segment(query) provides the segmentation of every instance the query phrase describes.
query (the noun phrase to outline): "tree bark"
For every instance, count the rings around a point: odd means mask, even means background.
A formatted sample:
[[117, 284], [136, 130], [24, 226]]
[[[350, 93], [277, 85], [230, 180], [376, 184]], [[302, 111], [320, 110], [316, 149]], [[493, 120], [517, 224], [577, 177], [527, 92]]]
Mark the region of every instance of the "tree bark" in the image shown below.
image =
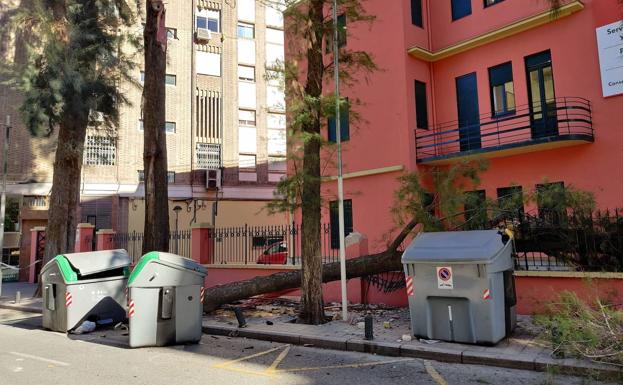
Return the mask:
[[[78, 215], [78, 209], [80, 201], [80, 185], [85, 136], [88, 123], [88, 111], [72, 110], [68, 106], [60, 123], [54, 165], [52, 186], [46, 231], [46, 239], [44, 256], [41, 266], [60, 254], [74, 251], [76, 228], [79, 220]], [[77, 100], [73, 106], [84, 104]]]
[[[289, 289], [299, 288], [304, 279], [301, 271], [278, 273], [262, 277], [258, 277], [248, 280], [230, 283], [206, 289], [204, 307], [204, 312], [210, 312], [225, 304], [263, 294]], [[416, 221], [410, 221], [398, 235], [385, 252], [347, 260], [346, 265], [347, 278], [357, 278], [392, 271], [402, 270], [401, 256], [402, 252], [397, 249], [409, 235], [421, 231], [422, 227], [417, 225]], [[326, 282], [336, 281], [340, 279], [340, 263], [336, 262], [324, 266], [321, 281]]]
[[166, 147], [165, 114], [166, 36], [164, 3], [160, 0], [147, 0], [146, 5], [146, 16], [144, 32], [144, 42], [145, 74], [143, 96], [144, 150], [145, 221], [144, 236], [142, 249], [144, 254], [150, 251], [169, 251], [169, 219], [167, 173], [167, 151]]
[[[324, 307], [322, 293], [323, 265], [320, 244], [321, 199], [320, 160], [320, 118], [310, 120], [304, 124], [302, 128], [305, 133], [313, 134], [304, 142], [303, 171], [306, 178], [302, 191], [302, 223], [301, 227], [302, 235], [302, 275], [300, 279], [302, 294], [299, 312], [299, 322], [311, 324], [319, 324], [325, 322]], [[324, 0], [312, 0], [309, 5], [308, 13], [311, 27], [307, 58], [308, 66], [305, 93], [313, 98], [321, 98], [322, 92], [323, 68], [324, 70], [322, 46], [324, 22], [323, 13]], [[314, 112], [320, 116], [319, 105]], [[297, 272], [291, 277], [296, 277]]]
[[[206, 289], [205, 295], [204, 312], [210, 312], [225, 304], [262, 294], [300, 287], [302, 280], [302, 271], [294, 271], [274, 274], [243, 281], [235, 282]], [[352, 259], [346, 261], [347, 279], [355, 278], [392, 271], [402, 270], [401, 256], [402, 252], [388, 250], [380, 253]], [[340, 263], [336, 262], [324, 265], [321, 282], [332, 282], [340, 279]], [[322, 312], [324, 318], [324, 308]], [[322, 298], [322, 291], [320, 297]]]

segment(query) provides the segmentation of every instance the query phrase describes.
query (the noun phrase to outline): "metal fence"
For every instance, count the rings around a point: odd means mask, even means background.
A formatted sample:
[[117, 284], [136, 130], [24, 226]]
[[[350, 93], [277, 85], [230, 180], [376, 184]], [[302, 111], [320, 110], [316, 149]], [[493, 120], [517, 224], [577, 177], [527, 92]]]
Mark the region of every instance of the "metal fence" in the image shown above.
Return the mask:
[[[274, 226], [252, 226], [246, 225], [238, 227], [217, 228], [213, 230], [214, 248], [212, 262], [216, 264], [256, 264], [279, 265], [299, 265], [301, 261], [301, 226], [292, 222], [292, 225]], [[339, 250], [334, 247], [335, 241], [332, 245], [331, 224], [320, 224], [321, 242], [320, 248], [324, 263], [338, 262], [339, 258]]]
[[[134, 264], [138, 261], [143, 254], [142, 247], [144, 237], [144, 233], [134, 232], [129, 233], [118, 233], [113, 235], [113, 239], [114, 247], [118, 249], [123, 249], [127, 250]], [[189, 258], [191, 258], [191, 230], [185, 230], [170, 232], [169, 239], [169, 252]]]

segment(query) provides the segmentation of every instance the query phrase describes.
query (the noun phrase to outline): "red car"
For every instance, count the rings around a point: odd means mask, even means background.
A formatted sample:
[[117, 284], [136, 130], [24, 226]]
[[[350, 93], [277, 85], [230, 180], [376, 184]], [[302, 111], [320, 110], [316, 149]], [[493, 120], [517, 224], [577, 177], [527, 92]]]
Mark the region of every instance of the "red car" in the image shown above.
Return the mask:
[[288, 253], [287, 244], [284, 242], [276, 242], [268, 247], [262, 254], [258, 257], [257, 264], [287, 264]]

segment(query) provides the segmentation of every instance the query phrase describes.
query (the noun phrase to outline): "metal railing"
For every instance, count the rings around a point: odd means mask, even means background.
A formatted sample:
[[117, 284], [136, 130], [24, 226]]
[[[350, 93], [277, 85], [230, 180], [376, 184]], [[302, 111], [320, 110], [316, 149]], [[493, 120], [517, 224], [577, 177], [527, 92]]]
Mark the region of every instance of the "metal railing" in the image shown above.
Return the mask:
[[[142, 250], [142, 246], [145, 234], [137, 232], [132, 232], [130, 233], [121, 233], [113, 234], [113, 243], [115, 248], [120, 249], [125, 249], [131, 257], [134, 265], [138, 261], [143, 254]], [[185, 230], [181, 231], [172, 231], [169, 235], [169, 252], [172, 253], [189, 258], [191, 258], [191, 230]]]
[[489, 113], [480, 115], [477, 123], [463, 124], [457, 120], [439, 124], [428, 129], [416, 129], [416, 157], [418, 162], [432, 161], [445, 158], [498, 150], [560, 140], [577, 140], [594, 141], [594, 131], [592, 125], [592, 113], [590, 100], [579, 97], [562, 97], [550, 100], [533, 108], [529, 105], [518, 106], [511, 114], [493, 116]]
[[[267, 226], [252, 226], [246, 225], [238, 227], [217, 228], [213, 230], [213, 256], [212, 263], [217, 264], [232, 264], [301, 265], [301, 229], [300, 225], [293, 223], [289, 225]], [[331, 224], [321, 224], [320, 232], [321, 236], [321, 253], [324, 263], [338, 262], [339, 258], [339, 251], [331, 241]]]

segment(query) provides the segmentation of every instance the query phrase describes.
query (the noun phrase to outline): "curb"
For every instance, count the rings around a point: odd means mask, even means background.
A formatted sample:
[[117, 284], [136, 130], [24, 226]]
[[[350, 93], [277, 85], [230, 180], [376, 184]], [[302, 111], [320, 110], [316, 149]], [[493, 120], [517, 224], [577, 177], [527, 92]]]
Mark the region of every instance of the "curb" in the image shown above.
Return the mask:
[[557, 370], [561, 373], [585, 376], [598, 376], [603, 379], [623, 379], [623, 371], [606, 365], [599, 365], [584, 361], [572, 359], [555, 359], [544, 353], [535, 354], [509, 354], [461, 350], [454, 350], [432, 346], [423, 346], [386, 342], [377, 342], [353, 338], [329, 337], [296, 334], [284, 332], [255, 330], [230, 326], [204, 325], [202, 329], [204, 334], [255, 339], [274, 342], [308, 346], [325, 349], [368, 353], [386, 356], [415, 358], [453, 363], [481, 365], [542, 372]]
[[30, 306], [15, 304], [16, 305], [10, 304], [6, 304], [0, 303], [0, 309], [5, 309], [14, 310], [33, 313], [37, 313], [41, 314], [43, 310], [39, 307]]

